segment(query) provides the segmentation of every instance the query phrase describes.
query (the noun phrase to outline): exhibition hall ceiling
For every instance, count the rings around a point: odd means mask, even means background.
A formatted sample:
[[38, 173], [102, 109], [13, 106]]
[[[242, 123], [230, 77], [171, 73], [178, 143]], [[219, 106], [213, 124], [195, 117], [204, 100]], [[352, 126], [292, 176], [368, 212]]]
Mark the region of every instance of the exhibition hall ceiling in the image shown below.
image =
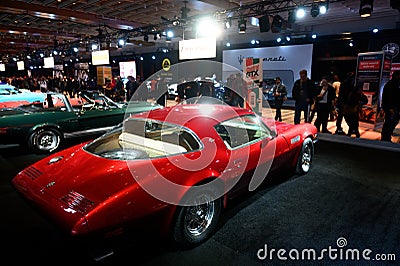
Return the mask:
[[[77, 45], [84, 52], [89, 52], [91, 43], [97, 40], [100, 47], [120, 51], [129, 50], [137, 52], [148, 50], [153, 51], [162, 48], [177, 49], [177, 41], [203, 36], [197, 29], [197, 23], [206, 16], [211, 17], [215, 22], [205, 31], [209, 33], [216, 29], [221, 30], [217, 40], [241, 43], [256, 39], [263, 41], [276, 39], [279, 35], [304, 36], [313, 33], [320, 35], [341, 34], [347, 32], [357, 32], [368, 31], [374, 28], [385, 29], [396, 29], [400, 20], [399, 10], [391, 7], [390, 0], [374, 1], [371, 17], [361, 18], [359, 14], [360, 0], [301, 0], [287, 1], [277, 0], [273, 1], [231, 0], [129, 0], [47, 0], [39, 1], [33, 0], [7, 1], [0, 3], [0, 60], [7, 56], [27, 54], [33, 51], [57, 48], [65, 50]], [[266, 31], [261, 33], [255, 17], [267, 16], [269, 24], [277, 14], [284, 20], [279, 32]], [[304, 18], [288, 22], [288, 12], [304, 5], [306, 13]], [[310, 13], [312, 3], [320, 5], [329, 3], [327, 13], [313, 17]], [[239, 20], [246, 20], [246, 32], [239, 34], [238, 29]], [[173, 30], [175, 34], [171, 41], [166, 41], [165, 32], [169, 29]], [[119, 38], [124, 38], [128, 43], [123, 47], [118, 47]], [[225, 22], [231, 21], [231, 27], [226, 29]]]

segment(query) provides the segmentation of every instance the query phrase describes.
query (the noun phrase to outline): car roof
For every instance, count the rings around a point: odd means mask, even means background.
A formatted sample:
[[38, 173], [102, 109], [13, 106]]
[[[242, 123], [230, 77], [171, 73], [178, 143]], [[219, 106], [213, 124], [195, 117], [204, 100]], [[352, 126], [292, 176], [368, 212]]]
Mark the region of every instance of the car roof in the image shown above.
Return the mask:
[[214, 126], [223, 121], [239, 116], [254, 114], [252, 110], [221, 104], [177, 104], [175, 106], [152, 110], [148, 112], [135, 115], [133, 117], [145, 118], [168, 122], [187, 127], [196, 130], [196, 128], [204, 128], [205, 125]]

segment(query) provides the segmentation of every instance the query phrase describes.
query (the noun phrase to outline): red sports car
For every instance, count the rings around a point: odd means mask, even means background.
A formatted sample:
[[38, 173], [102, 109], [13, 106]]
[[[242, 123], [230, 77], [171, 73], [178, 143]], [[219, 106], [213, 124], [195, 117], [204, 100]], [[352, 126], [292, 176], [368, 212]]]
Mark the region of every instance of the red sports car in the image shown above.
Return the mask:
[[98, 139], [66, 149], [41, 160], [20, 172], [12, 181], [17, 190], [57, 224], [72, 236], [98, 236], [105, 237], [119, 233], [130, 227], [142, 232], [146, 228], [166, 236], [171, 236], [174, 241], [184, 247], [192, 247], [206, 240], [215, 230], [223, 210], [234, 196], [256, 189], [268, 174], [286, 168], [305, 175], [310, 169], [314, 152], [314, 144], [317, 139], [317, 129], [311, 124], [290, 125], [263, 118], [252, 111], [242, 108], [219, 104], [178, 104], [178, 105], [130, 116], [120, 125]]

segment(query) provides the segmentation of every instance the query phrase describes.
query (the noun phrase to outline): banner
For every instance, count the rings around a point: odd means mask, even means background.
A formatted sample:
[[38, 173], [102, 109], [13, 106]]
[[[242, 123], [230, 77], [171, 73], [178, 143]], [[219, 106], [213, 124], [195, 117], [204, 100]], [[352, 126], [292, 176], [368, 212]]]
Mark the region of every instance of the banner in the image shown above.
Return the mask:
[[263, 77], [263, 61], [259, 58], [246, 58], [243, 67], [243, 78], [246, 82], [248, 91], [245, 101], [255, 112], [261, 115], [262, 113], [262, 93], [261, 89], [259, 85], [262, 83]]
[[391, 61], [391, 56], [383, 51], [376, 52], [360, 53], [359, 52], [357, 61], [356, 84], [357, 89], [361, 90], [363, 94], [369, 101], [361, 107], [359, 118], [360, 122], [364, 123], [364, 127], [375, 129], [381, 127], [383, 123], [383, 114], [381, 111], [381, 97], [384, 86], [390, 77]]

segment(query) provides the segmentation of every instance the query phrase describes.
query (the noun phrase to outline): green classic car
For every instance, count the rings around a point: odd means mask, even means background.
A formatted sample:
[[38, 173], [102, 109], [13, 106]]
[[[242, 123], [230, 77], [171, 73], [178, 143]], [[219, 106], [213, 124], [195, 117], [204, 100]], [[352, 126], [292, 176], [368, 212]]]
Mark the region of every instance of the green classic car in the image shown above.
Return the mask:
[[55, 151], [60, 148], [66, 138], [70, 138], [104, 133], [113, 127], [122, 122], [127, 113], [138, 113], [162, 107], [161, 105], [140, 101], [122, 104], [114, 102], [101, 93], [93, 91], [85, 91], [80, 93], [79, 98], [73, 98], [71, 99], [60, 93], [48, 93], [45, 101], [32, 103], [13, 108], [0, 109], [0, 144], [18, 144], [25, 145], [35, 153], [40, 154], [50, 153]]

